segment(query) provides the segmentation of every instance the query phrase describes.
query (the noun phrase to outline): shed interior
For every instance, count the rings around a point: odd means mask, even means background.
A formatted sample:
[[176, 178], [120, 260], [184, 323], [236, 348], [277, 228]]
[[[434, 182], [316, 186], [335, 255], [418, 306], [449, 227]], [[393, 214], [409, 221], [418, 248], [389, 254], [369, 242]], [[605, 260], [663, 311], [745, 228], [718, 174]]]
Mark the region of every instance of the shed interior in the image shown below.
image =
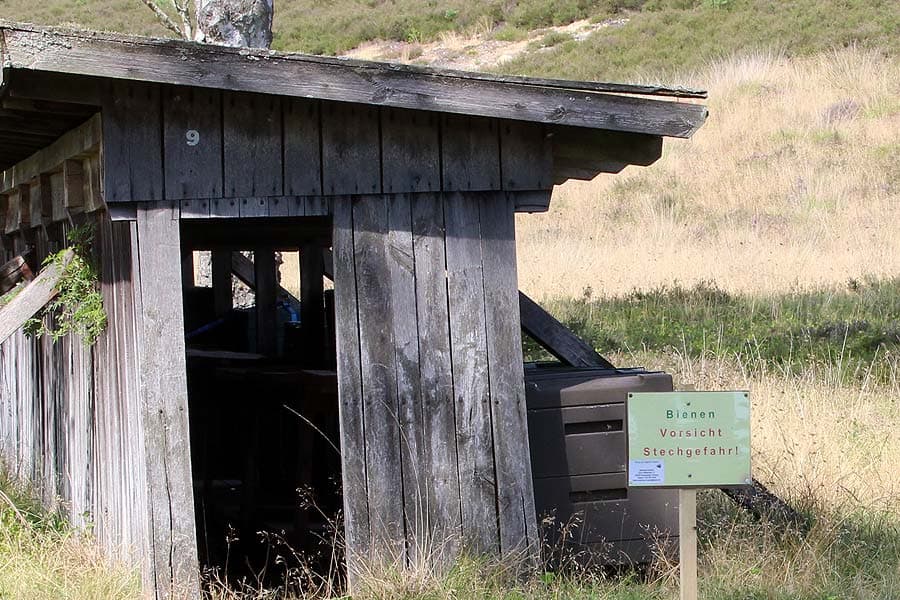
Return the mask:
[[[201, 566], [231, 579], [263, 573], [274, 582], [301, 561], [325, 574], [342, 571], [343, 559], [333, 538], [340, 531], [341, 479], [333, 293], [329, 257], [331, 225], [327, 217], [294, 217], [279, 219], [183, 221], [181, 227], [183, 288], [191, 455], [199, 558]], [[280, 282], [282, 256], [291, 256], [299, 289], [287, 290]]]

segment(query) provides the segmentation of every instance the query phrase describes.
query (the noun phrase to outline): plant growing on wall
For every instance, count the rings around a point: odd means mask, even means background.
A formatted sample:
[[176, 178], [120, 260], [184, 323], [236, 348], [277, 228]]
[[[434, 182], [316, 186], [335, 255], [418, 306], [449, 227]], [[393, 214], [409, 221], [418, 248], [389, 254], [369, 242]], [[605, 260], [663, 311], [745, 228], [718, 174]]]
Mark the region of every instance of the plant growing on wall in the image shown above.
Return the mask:
[[[81, 337], [85, 345], [89, 346], [94, 344], [107, 325], [107, 318], [99, 288], [99, 273], [93, 262], [91, 250], [95, 231], [90, 223], [73, 228], [67, 235], [71, 246], [48, 256], [43, 262], [44, 266], [55, 264], [62, 268], [62, 274], [57, 284], [58, 294], [34, 317], [25, 323], [25, 333], [36, 336], [49, 335], [56, 341], [66, 335], [75, 334]], [[71, 248], [75, 253], [66, 265], [64, 258]]]

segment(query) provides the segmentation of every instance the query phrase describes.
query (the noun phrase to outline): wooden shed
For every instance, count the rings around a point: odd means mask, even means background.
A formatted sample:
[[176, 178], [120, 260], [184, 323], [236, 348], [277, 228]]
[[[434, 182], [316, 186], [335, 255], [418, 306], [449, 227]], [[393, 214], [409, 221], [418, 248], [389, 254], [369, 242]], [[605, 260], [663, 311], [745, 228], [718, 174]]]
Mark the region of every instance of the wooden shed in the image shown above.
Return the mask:
[[[685, 90], [496, 76], [1, 23], [0, 154], [3, 248], [7, 260], [31, 247], [38, 259], [65, 245], [65, 233], [75, 224], [93, 222], [108, 328], [94, 346], [15, 334], [0, 346], [0, 450], [7, 468], [39, 489], [44, 501], [78, 526], [89, 525], [108, 554], [140, 566], [148, 595], [163, 598], [198, 594], [198, 543], [202, 553], [210, 503], [243, 513], [280, 498], [263, 480], [315, 482], [331, 451], [318, 445], [333, 427], [349, 580], [373, 565], [446, 563], [461, 551], [533, 558], [537, 537], [525, 408], [514, 224], [515, 212], [545, 211], [555, 184], [656, 161], [665, 136], [690, 137], [707, 113]], [[288, 295], [278, 284], [275, 257], [279, 251], [300, 251], [300, 292]], [[238, 311], [233, 304], [233, 277], [254, 289], [255, 307]], [[197, 251], [211, 252], [211, 284], [198, 285], [192, 258]], [[339, 417], [311, 408], [331, 400]]]

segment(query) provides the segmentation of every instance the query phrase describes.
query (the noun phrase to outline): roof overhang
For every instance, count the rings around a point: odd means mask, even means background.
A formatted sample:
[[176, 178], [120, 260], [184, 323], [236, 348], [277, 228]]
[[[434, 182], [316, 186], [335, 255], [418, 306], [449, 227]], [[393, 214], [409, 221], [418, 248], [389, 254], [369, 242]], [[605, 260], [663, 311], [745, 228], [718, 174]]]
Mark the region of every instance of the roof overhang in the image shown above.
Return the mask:
[[674, 137], [689, 137], [705, 122], [706, 107], [690, 102], [675, 102], [633, 95], [703, 97], [703, 92], [656, 87], [493, 76], [464, 72], [252, 49], [238, 49], [174, 40], [146, 38], [0, 22], [4, 82], [10, 70], [24, 70], [180, 85], [378, 105]]

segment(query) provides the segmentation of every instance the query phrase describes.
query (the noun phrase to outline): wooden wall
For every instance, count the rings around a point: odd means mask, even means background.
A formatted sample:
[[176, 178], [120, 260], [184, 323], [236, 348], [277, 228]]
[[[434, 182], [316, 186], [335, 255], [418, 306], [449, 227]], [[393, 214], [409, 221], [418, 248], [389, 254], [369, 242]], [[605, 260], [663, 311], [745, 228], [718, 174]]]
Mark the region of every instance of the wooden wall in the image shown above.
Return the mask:
[[[139, 397], [127, 378], [134, 375], [133, 348], [133, 290], [131, 284], [130, 224], [97, 219], [97, 248], [102, 270], [102, 292], [110, 326], [91, 349], [70, 335], [54, 343], [49, 337], [28, 338], [20, 330], [0, 346], [0, 441], [5, 466], [18, 478], [32, 485], [48, 510], [58, 510], [76, 527], [90, 527], [113, 558], [138, 565], [146, 554], [146, 496], [144, 470], [144, 449], [140, 432]], [[23, 232], [33, 244], [39, 259], [66, 245], [65, 235], [69, 227], [68, 223]], [[24, 248], [26, 241], [20, 233], [5, 256], [10, 257]]]
[[[183, 343], [180, 319], [180, 287], [167, 284], [159, 268], [138, 257], [138, 233], [145, 220], [112, 222], [104, 211], [78, 217], [95, 225], [95, 254], [100, 267], [101, 291], [109, 325], [92, 348], [71, 335], [54, 342], [48, 337], [32, 338], [19, 331], [0, 346], [0, 455], [12, 476], [31, 486], [47, 510], [59, 511], [76, 528], [90, 528], [110, 558], [140, 570], [148, 598], [194, 597], [198, 579], [186, 413], [176, 407], [186, 404], [186, 389], [178, 395], [178, 378], [167, 377], [167, 368], [152, 368], [162, 358], [184, 378], [184, 350], [159, 346], [165, 340]], [[32, 243], [39, 259], [66, 245], [67, 221], [20, 231], [9, 242], [5, 254], [8, 259]], [[160, 227], [144, 224], [144, 238], [159, 246], [163, 236], [178, 255], [178, 222], [169, 210]], [[152, 305], [169, 307], [161, 317], [165, 325], [154, 325], [142, 309], [148, 300]], [[150, 282], [142, 285], [141, 271]]]
[[345, 514], [350, 582], [372, 565], [447, 565], [462, 551], [531, 559], [538, 547], [527, 432], [516, 275], [513, 195], [502, 192], [417, 193], [336, 197], [334, 207], [334, 265]]
[[304, 216], [310, 205], [319, 206], [330, 197], [351, 194], [363, 194], [498, 190], [523, 192], [515, 197], [522, 210], [545, 210], [554, 179], [550, 130], [541, 124], [342, 103], [182, 87], [116, 82], [107, 90], [103, 110], [105, 197], [108, 204], [168, 200], [179, 202], [183, 217]]

